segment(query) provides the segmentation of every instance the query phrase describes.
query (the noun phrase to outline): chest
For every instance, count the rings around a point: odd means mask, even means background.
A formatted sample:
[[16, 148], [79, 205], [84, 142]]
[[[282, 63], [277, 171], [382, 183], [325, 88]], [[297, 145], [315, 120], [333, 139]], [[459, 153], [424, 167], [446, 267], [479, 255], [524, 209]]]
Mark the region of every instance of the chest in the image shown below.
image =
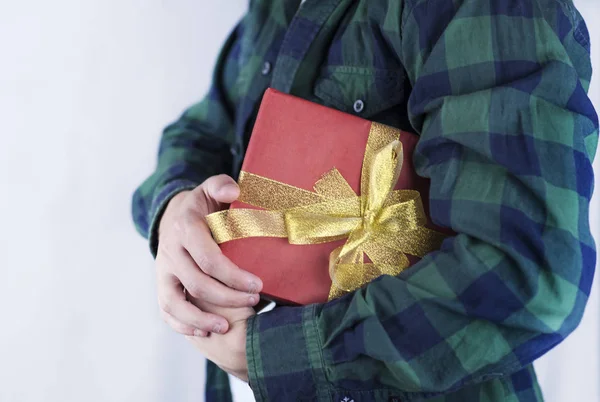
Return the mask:
[[398, 0], [306, 0], [300, 8], [300, 0], [283, 1], [259, 0], [252, 3], [241, 32], [237, 58], [238, 78], [227, 90], [236, 102], [239, 119], [250, 118], [260, 102], [261, 95], [268, 86], [336, 109], [412, 132], [407, 111], [407, 101], [411, 90], [402, 62], [401, 34], [403, 2]]

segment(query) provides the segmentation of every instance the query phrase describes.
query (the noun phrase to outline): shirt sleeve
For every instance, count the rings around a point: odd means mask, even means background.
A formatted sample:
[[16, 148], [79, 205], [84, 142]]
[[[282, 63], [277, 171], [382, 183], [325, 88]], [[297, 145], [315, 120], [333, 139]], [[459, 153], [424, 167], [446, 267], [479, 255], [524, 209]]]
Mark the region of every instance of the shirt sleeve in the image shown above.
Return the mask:
[[132, 216], [138, 232], [149, 240], [151, 252], [155, 257], [158, 245], [157, 231], [159, 222], [163, 212], [171, 198], [181, 191], [193, 189], [209, 177], [218, 174], [226, 173], [230, 174], [232, 170], [232, 158], [231, 148], [234, 134], [233, 119], [234, 101], [227, 96], [226, 88], [232, 88], [239, 72], [239, 39], [244, 28], [243, 19], [231, 33], [221, 51], [214, 70], [212, 83], [208, 93], [204, 99], [188, 108], [179, 119], [165, 128], [161, 138], [158, 154], [158, 161], [156, 169], [135, 191], [132, 201]]
[[416, 173], [431, 179], [430, 204], [431, 217], [435, 224], [452, 228], [458, 235], [445, 240], [440, 250], [431, 253], [397, 277], [384, 276], [353, 293], [327, 304], [277, 309], [249, 320], [247, 344], [250, 383], [258, 400], [330, 400], [342, 390], [377, 393], [375, 400], [387, 400], [393, 395], [407, 401], [453, 391], [516, 372], [558, 344], [579, 324], [588, 297], [597, 255], [589, 227], [589, 206], [593, 188], [592, 162], [598, 141], [598, 119], [587, 94], [590, 77], [589, 37], [580, 16], [569, 2], [512, 0], [469, 1], [439, 0], [407, 2], [403, 15], [402, 57], [413, 88], [408, 105], [412, 123], [421, 136], [414, 155]]

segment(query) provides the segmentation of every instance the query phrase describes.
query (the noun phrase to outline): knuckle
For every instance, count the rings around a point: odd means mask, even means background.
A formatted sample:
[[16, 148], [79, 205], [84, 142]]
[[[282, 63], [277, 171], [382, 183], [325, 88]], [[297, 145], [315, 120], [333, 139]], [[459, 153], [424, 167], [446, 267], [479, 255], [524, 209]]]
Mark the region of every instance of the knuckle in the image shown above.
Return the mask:
[[204, 288], [201, 284], [196, 282], [188, 283], [185, 287], [187, 292], [193, 297], [199, 299], [203, 299], [205, 294]]
[[182, 214], [180, 214], [174, 219], [172, 227], [175, 233], [182, 233], [184, 230], [184, 225], [185, 223], [183, 217], [182, 219]]
[[179, 233], [188, 233], [191, 226], [193, 226], [193, 222], [194, 216], [192, 212], [188, 209], [187, 209], [177, 217], [175, 225], [176, 229]]
[[217, 272], [217, 263], [218, 255], [215, 253], [208, 254], [202, 254], [197, 262], [201, 269], [207, 274], [211, 276]]

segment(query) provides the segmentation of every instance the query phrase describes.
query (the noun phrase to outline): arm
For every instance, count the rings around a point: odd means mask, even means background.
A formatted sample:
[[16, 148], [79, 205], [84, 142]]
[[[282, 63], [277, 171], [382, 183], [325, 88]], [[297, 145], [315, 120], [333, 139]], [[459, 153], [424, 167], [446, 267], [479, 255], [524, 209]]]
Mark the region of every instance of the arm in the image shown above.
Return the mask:
[[[233, 131], [232, 100], [228, 96], [238, 77], [240, 37], [243, 21], [230, 36], [219, 57], [210, 91], [204, 100], [188, 109], [179, 120], [165, 129], [160, 145], [157, 170], [137, 189], [133, 199], [133, 217], [139, 232], [149, 238], [151, 250], [156, 259], [157, 290], [161, 316], [176, 332], [202, 337], [209, 332], [226, 333], [230, 326], [224, 317], [211, 313], [211, 306], [224, 307], [246, 307], [255, 305], [260, 300], [257, 294], [263, 286], [259, 278], [239, 268], [223, 255], [212, 237], [204, 218], [208, 214], [225, 208], [240, 195], [237, 185], [231, 177], [221, 174], [232, 170], [232, 156], [230, 149], [234, 139]], [[194, 298], [194, 304], [188, 302], [189, 298]]]
[[593, 187], [592, 161], [597, 144], [598, 120], [586, 92], [591, 72], [587, 36], [577, 14], [564, 10], [559, 1], [458, 1], [424, 1], [408, 2], [403, 15], [402, 56], [414, 89], [408, 106], [413, 125], [422, 134], [414, 156], [418, 174], [431, 178], [430, 210], [434, 223], [452, 228], [458, 235], [445, 241], [441, 250], [430, 254], [398, 277], [383, 277], [354, 293], [327, 304], [296, 308], [284, 308], [248, 319], [247, 353], [250, 383], [258, 400], [312, 400], [346, 388], [359, 392], [380, 392], [378, 401], [394, 395], [406, 400], [442, 393], [516, 372], [561, 342], [578, 325], [588, 296], [596, 258], [595, 246], [588, 227], [589, 203]]
[[158, 155], [158, 162], [155, 172], [135, 191], [132, 202], [132, 213], [134, 222], [139, 233], [149, 239], [152, 254], [156, 257], [158, 242], [158, 225], [168, 203], [177, 193], [195, 188], [211, 176], [231, 172], [232, 156], [230, 150], [233, 139], [233, 121], [231, 101], [227, 96], [224, 88], [231, 88], [238, 76], [236, 56], [240, 52], [236, 52], [243, 27], [242, 22], [233, 31], [222, 49], [214, 71], [212, 83], [209, 92], [203, 100], [187, 109], [177, 121], [165, 128], [161, 140]]

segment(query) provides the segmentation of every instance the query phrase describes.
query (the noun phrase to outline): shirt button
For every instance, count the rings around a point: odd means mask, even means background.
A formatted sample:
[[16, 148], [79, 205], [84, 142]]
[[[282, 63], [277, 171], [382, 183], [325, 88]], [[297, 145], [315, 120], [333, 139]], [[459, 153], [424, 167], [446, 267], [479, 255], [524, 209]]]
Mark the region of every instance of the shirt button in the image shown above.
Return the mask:
[[355, 101], [353, 107], [355, 112], [357, 113], [361, 113], [364, 109], [364, 102], [361, 100], [359, 99]]
[[261, 73], [265, 76], [269, 74], [271, 70], [271, 63], [267, 61], [263, 64], [263, 67]]

